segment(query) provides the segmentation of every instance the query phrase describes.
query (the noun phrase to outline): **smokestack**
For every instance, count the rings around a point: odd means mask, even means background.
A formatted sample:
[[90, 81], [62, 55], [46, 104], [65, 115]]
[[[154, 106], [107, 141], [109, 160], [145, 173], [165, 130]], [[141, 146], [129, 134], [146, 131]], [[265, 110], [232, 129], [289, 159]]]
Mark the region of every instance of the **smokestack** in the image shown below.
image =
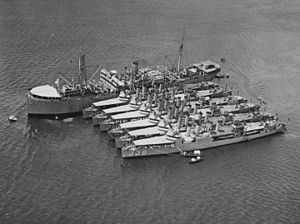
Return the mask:
[[179, 132], [180, 130], [182, 121], [182, 117], [180, 116], [179, 115], [177, 123], [177, 128]]
[[152, 96], [150, 92], [148, 95], [148, 97], [147, 102], [150, 107], [151, 107], [152, 101]]
[[175, 96], [175, 91], [174, 87], [171, 91], [171, 99], [174, 100]]
[[118, 72], [116, 75], [119, 80], [121, 80], [121, 73]]
[[138, 73], [138, 61], [133, 61], [132, 66], [132, 74], [134, 78]]
[[140, 92], [140, 88], [138, 86], [136, 89], [136, 102], [139, 98]]
[[163, 90], [160, 95], [161, 97], [159, 98], [164, 99], [165, 95], [165, 90]]
[[162, 111], [163, 103], [162, 99], [160, 99], [158, 105], [158, 109], [157, 107], [158, 112]]
[[168, 108], [169, 102], [167, 98], [166, 97], [164, 104], [164, 110], [167, 110]]
[[186, 137], [189, 137], [190, 135], [191, 130], [191, 126], [189, 124], [186, 131]]
[[187, 108], [187, 111], [190, 115], [191, 109], [191, 105], [189, 104]]
[[182, 115], [184, 111], [184, 108], [182, 104], [181, 105], [179, 109], [179, 115]]
[[179, 107], [175, 107], [174, 118], [177, 119], [178, 117], [179, 111]]
[[153, 99], [154, 103], [157, 103], [158, 97], [158, 93], [155, 89], [155, 91]]
[[168, 98], [169, 93], [168, 90], [164, 90], [163, 95], [164, 93], [164, 99], [168, 99]]
[[220, 126], [220, 122], [218, 120], [217, 122], [215, 131], [218, 132], [219, 132]]
[[142, 94], [139, 93], [139, 98], [138, 96], [137, 102], [141, 102], [142, 100]]
[[185, 121], [185, 126], [187, 127], [189, 123], [189, 115], [186, 114]]
[[204, 122], [207, 123], [208, 121], [208, 112], [206, 112]]
[[195, 103], [193, 109], [193, 114], [196, 115], [197, 109], [197, 105]]
[[163, 85], [164, 84], [160, 83], [159, 88], [159, 93], [161, 93], [163, 89]]
[[197, 122], [195, 129], [195, 135], [198, 136], [199, 136], [200, 132], [200, 124]]
[[172, 108], [170, 106], [168, 110], [167, 119], [170, 120], [171, 118], [172, 112]]
[[202, 113], [200, 111], [198, 119], [199, 118], [199, 120], [198, 120], [200, 125], [202, 122]]
[[180, 107], [180, 100], [181, 100], [179, 96], [176, 100], [176, 107]]
[[142, 99], [145, 99], [146, 97], [146, 87], [144, 86], [142, 86]]
[[185, 106], [187, 101], [186, 98], [186, 96], [184, 96], [184, 98], [182, 102], [182, 105]]

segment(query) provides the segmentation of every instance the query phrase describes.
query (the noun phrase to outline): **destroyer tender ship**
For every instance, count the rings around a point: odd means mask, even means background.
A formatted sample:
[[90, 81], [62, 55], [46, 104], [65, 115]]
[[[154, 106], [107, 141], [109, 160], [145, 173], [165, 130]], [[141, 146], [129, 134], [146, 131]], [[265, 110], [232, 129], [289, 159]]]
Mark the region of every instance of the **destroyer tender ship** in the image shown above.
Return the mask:
[[[60, 77], [63, 81], [63, 85], [60, 85], [60, 80], [56, 79], [55, 86], [46, 85], [35, 87], [29, 90], [27, 97], [27, 111], [28, 115], [41, 116], [52, 116], [56, 117], [73, 114], [81, 113], [83, 109], [91, 105], [93, 102], [110, 99], [118, 96], [120, 88], [124, 87], [125, 83], [118, 79], [117, 76], [116, 71], [109, 72], [99, 67], [92, 77], [88, 79], [86, 74], [85, 55], [83, 52], [79, 59], [79, 73], [77, 82], [71, 82], [61, 76]], [[91, 79], [100, 71], [100, 77], [98, 82]]]

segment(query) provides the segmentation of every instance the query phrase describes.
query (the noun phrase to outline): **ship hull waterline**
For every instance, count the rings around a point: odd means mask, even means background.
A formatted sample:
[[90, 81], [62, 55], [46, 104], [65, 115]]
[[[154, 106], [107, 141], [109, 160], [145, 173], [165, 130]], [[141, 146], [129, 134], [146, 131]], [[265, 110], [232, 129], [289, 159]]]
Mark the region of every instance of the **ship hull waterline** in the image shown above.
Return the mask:
[[83, 109], [89, 107], [93, 103], [102, 100], [110, 99], [119, 96], [115, 93], [110, 94], [100, 94], [102, 95], [89, 94], [81, 96], [73, 96], [66, 99], [53, 100], [41, 99], [35, 98], [28, 94], [27, 99], [27, 112], [28, 116], [45, 117], [62, 117], [74, 115], [81, 115]]
[[283, 129], [280, 128], [278, 129], [267, 132], [252, 135], [246, 136], [241, 136], [227, 139], [223, 140], [209, 141], [201, 141], [190, 143], [176, 143], [176, 145], [172, 146], [168, 146], [161, 148], [144, 149], [138, 150], [123, 150], [122, 148], [122, 158], [128, 158], [145, 157], [150, 156], [161, 155], [174, 154], [182, 152], [187, 152], [195, 150], [204, 150], [222, 146], [239, 143], [261, 138], [276, 134], [282, 133]]

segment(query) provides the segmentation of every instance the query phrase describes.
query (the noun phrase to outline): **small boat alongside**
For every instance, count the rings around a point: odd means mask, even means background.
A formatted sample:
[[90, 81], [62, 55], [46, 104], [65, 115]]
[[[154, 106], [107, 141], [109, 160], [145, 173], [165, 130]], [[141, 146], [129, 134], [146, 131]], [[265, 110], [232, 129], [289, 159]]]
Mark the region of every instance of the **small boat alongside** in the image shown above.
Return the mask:
[[184, 84], [189, 84], [197, 82], [209, 81], [213, 80], [216, 76], [216, 75], [220, 73], [221, 69], [220, 65], [210, 60], [206, 60], [201, 62], [192, 64], [187, 66], [182, 70], [184, 71], [180, 73], [180, 78], [175, 82], [178, 83], [180, 82]]
[[12, 122], [16, 122], [18, 120], [16, 116], [14, 115], [9, 115], [8, 118], [9, 121]]
[[181, 152], [180, 155], [184, 157], [196, 157], [201, 156], [201, 157], [205, 155], [199, 150], [193, 150], [195, 151], [185, 152]]
[[203, 160], [203, 157], [199, 156], [195, 157], [194, 157], [190, 159], [188, 163], [190, 164], [197, 163]]

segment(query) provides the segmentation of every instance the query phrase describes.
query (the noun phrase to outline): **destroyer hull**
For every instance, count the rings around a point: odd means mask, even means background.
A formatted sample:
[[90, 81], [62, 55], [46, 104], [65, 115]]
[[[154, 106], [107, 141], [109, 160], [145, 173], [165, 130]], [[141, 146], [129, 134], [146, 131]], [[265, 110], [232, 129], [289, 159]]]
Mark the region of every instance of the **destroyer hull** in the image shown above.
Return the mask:
[[157, 126], [157, 123], [152, 123], [148, 122], [150, 123], [138, 126], [133, 126], [123, 129], [118, 130], [118, 132], [111, 132], [108, 134], [112, 137], [111, 138], [116, 140], [117, 139], [125, 134], [126, 132], [140, 129], [153, 127]]
[[107, 94], [99, 95], [89, 94], [82, 96], [72, 96], [66, 99], [51, 100], [47, 99], [41, 99], [33, 97], [28, 93], [27, 100], [27, 112], [29, 116], [64, 116], [74, 114], [81, 114], [83, 109], [89, 107], [93, 103], [97, 101], [109, 99], [117, 96], [117, 94]]
[[183, 152], [187, 152], [195, 150], [202, 150], [223, 146], [238, 143], [252, 140], [272, 135], [283, 132], [283, 128], [279, 128], [271, 131], [247, 136], [242, 136], [221, 140], [216, 140], [214, 141], [211, 139], [196, 141], [192, 143], [178, 143], [164, 147], [160, 147], [146, 148], [135, 150], [126, 150], [122, 149], [122, 158], [146, 157], [148, 156], [161, 155], [171, 154]]
[[[82, 114], [84, 119], [92, 118], [92, 119], [96, 116], [104, 109], [110, 108], [127, 104], [129, 103], [129, 99], [128, 101], [117, 102], [117, 103], [104, 106], [100, 107], [95, 107], [91, 106], [82, 110]], [[93, 125], [95, 126], [99, 125], [98, 123], [94, 123], [93, 121]], [[101, 100], [99, 101], [103, 101], [105, 100]]]

